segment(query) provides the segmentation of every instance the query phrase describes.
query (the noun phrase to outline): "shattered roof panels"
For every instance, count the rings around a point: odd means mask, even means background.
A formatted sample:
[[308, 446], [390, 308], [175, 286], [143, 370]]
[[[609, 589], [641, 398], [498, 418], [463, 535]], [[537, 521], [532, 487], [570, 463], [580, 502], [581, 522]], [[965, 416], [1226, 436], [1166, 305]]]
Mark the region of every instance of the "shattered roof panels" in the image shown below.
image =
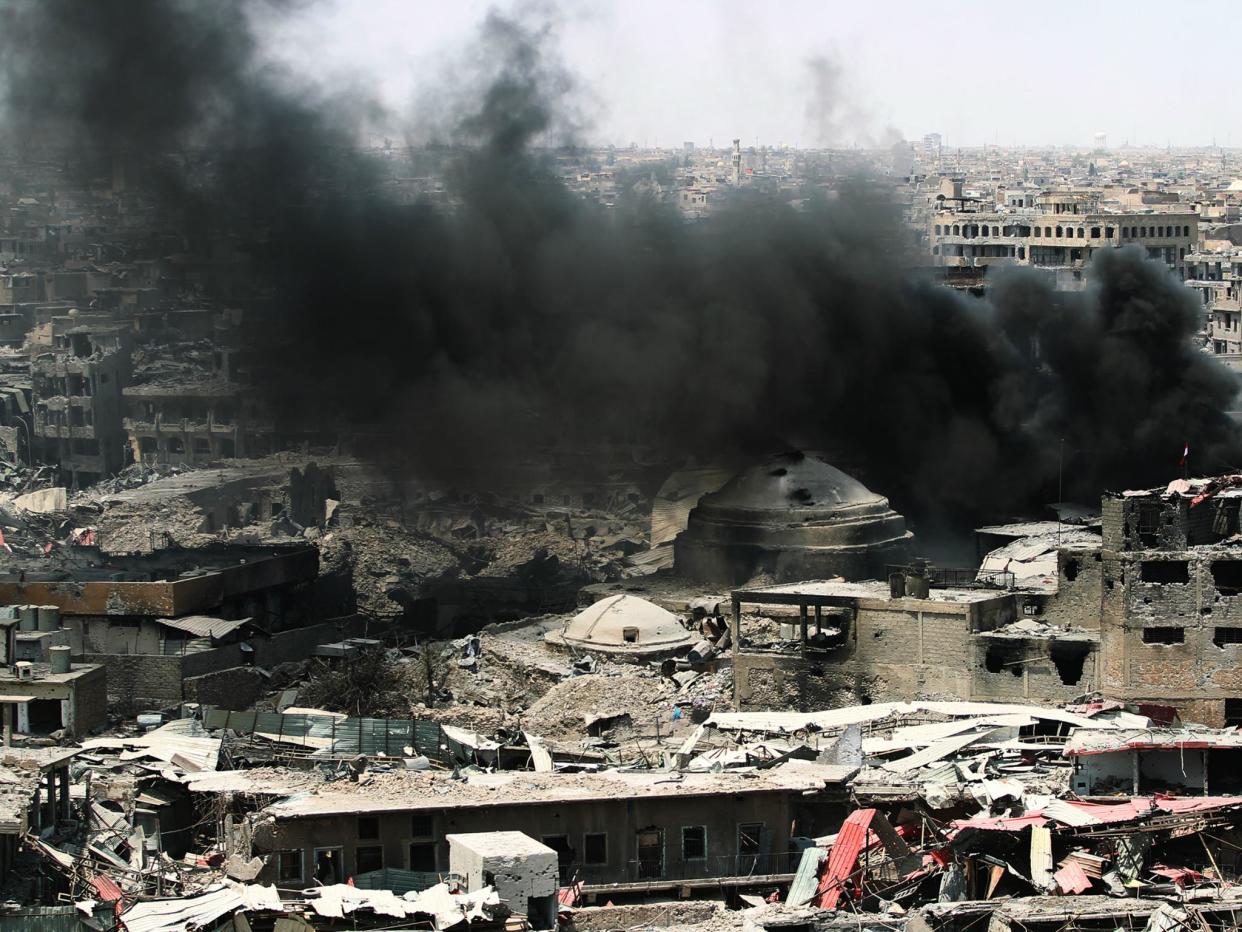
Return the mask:
[[117, 750], [121, 761], [151, 759], [175, 765], [188, 772], [216, 769], [222, 739], [209, 736], [199, 721], [192, 719], [180, 719], [169, 722], [143, 735], [128, 737], [100, 737], [83, 742], [83, 750]]
[[[838, 580], [820, 580], [734, 590], [733, 596], [744, 603], [767, 604], [787, 603], [794, 604], [804, 598], [809, 600], [835, 598], [888, 601], [893, 600], [888, 582], [878, 581], [845, 582]], [[1004, 597], [1004, 593], [986, 589], [932, 588], [927, 597], [917, 601], [925, 601], [949, 603], [966, 603], [983, 602]]]
[[1019, 831], [1031, 825], [1042, 825], [1052, 822], [1074, 828], [1134, 822], [1162, 815], [1186, 815], [1242, 808], [1242, 797], [1210, 797], [1206, 796], [1178, 798], [1158, 796], [1136, 797], [1115, 803], [1098, 803], [1075, 800], [1049, 799], [1043, 804], [1019, 816], [997, 816], [981, 815], [953, 822], [953, 830], [977, 829], [991, 831]]
[[1099, 728], [1111, 727], [1104, 723], [1078, 714], [1041, 706], [982, 702], [951, 702], [918, 701], [905, 703], [895, 702], [870, 704], [816, 712], [716, 712], [708, 718], [706, 724], [720, 729], [783, 733], [805, 730], [826, 730], [922, 713], [940, 714], [950, 718], [1007, 715], [1024, 715], [1041, 720], [1054, 721], [1073, 726]]
[[1180, 728], [1148, 728], [1099, 730], [1095, 725], [1074, 731], [1065, 747], [1065, 755], [1074, 757], [1133, 750], [1180, 750], [1237, 749], [1242, 748], [1242, 733], [1233, 730], [1215, 731]]

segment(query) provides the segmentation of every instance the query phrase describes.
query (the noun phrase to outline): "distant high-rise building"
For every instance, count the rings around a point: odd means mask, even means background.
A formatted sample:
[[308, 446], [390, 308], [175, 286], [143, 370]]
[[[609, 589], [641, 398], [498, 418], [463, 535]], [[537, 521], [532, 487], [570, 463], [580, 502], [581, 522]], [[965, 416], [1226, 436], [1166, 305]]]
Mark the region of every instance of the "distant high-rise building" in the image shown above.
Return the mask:
[[683, 144], [683, 148], [686, 154], [694, 153], [695, 149], [695, 143], [692, 141], [685, 141]]
[[1097, 132], [1094, 136], [1094, 145], [1097, 150], [1103, 150], [1107, 149], [1107, 134], [1102, 132]]

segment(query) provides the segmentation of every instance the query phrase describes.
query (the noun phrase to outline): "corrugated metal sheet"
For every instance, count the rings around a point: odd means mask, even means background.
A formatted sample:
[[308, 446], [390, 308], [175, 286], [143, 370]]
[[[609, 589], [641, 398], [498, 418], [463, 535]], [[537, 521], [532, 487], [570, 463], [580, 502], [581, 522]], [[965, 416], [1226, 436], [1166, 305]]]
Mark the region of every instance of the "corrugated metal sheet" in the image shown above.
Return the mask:
[[[210, 730], [226, 728], [243, 735], [254, 734], [274, 741], [318, 749], [315, 753], [339, 757], [351, 757], [359, 754], [403, 757], [408, 746], [414, 753], [449, 764], [453, 763], [452, 742], [447, 742], [438, 722], [419, 719], [342, 718], [329, 715], [306, 715], [283, 713], [234, 712], [206, 707], [203, 711], [203, 723]], [[468, 760], [470, 756], [463, 751], [463, 759]], [[447, 753], [443, 745], [451, 746]]]
[[822, 848], [811, 847], [804, 850], [788, 894], [786, 902], [790, 907], [805, 905], [813, 899], [817, 891], [819, 870], [826, 854]]
[[98, 874], [91, 878], [91, 884], [99, 895], [100, 900], [111, 903], [115, 902], [121, 899], [123, 895], [121, 888], [112, 880], [108, 877], [102, 874]]
[[1091, 882], [1080, 865], [1075, 862], [1068, 862], [1053, 875], [1058, 888], [1062, 893], [1071, 894], [1078, 894], [1088, 891], [1091, 887]]
[[158, 624], [190, 634], [196, 637], [208, 637], [219, 638], [250, 622], [250, 618], [231, 620], [215, 618], [208, 616], [195, 615], [175, 619], [161, 618], [155, 619]]
[[1053, 871], [1053, 858], [1051, 832], [1047, 826], [1031, 826], [1030, 853], [1031, 879], [1037, 888], [1042, 890], [1048, 888], [1051, 883]]
[[356, 887], [365, 889], [389, 890], [398, 895], [403, 895], [408, 892], [426, 890], [445, 880], [461, 881], [464, 885], [464, 880], [453, 874], [444, 874], [433, 872], [418, 872], [392, 868], [384, 868], [379, 870], [354, 875], [352, 881]]
[[122, 913], [121, 920], [126, 932], [181, 932], [189, 928], [209, 928], [218, 919], [244, 907], [245, 902], [235, 889], [222, 888], [196, 896], [138, 902]]
[[835, 908], [839, 902], [845, 883], [853, 872], [860, 852], [866, 843], [870, 825], [876, 813], [876, 809], [858, 809], [851, 813], [843, 823], [829, 854], [827, 865], [817, 889], [817, 906], [830, 909]]
[[[75, 906], [23, 906], [0, 912], [0, 932], [87, 932], [91, 927], [82, 922], [83, 915]], [[100, 928], [107, 930], [115, 928], [115, 918], [110, 904], [103, 904], [95, 910], [94, 920]]]

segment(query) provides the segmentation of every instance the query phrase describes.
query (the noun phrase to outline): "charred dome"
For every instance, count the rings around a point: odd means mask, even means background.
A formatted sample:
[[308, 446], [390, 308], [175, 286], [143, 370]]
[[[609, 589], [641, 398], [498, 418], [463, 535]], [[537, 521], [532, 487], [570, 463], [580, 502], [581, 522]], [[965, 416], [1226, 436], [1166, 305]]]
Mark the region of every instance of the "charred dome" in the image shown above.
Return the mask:
[[910, 537], [904, 517], [892, 510], [887, 500], [814, 453], [786, 452], [769, 458], [739, 473], [718, 491], [704, 496], [690, 514], [687, 527], [675, 540], [675, 566], [678, 574], [698, 581], [738, 585], [762, 576], [778, 582], [841, 576], [849, 580], [880, 577], [887, 563], [903, 562]]

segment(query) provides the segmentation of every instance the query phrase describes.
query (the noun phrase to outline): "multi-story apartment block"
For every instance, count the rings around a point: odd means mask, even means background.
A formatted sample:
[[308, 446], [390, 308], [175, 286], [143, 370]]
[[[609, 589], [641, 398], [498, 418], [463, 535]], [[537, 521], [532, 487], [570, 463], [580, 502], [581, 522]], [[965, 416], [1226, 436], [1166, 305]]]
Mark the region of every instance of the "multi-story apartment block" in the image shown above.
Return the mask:
[[1197, 252], [1187, 257], [1187, 283], [1199, 293], [1206, 311], [1208, 347], [1219, 360], [1237, 371], [1242, 371], [1242, 248], [1234, 248], [1223, 252]]
[[988, 199], [961, 194], [959, 185], [954, 196], [938, 195], [940, 206], [930, 217], [929, 243], [935, 264], [977, 266], [1015, 264], [1071, 271], [1070, 281], [1081, 281], [1081, 272], [1096, 249], [1138, 245], [1152, 258], [1183, 274], [1187, 255], [1193, 253], [1198, 237], [1198, 216], [1191, 211], [1155, 210], [1129, 211], [1111, 210], [1101, 206], [1098, 195], [1087, 193], [1045, 193], [1034, 198], [1034, 206], [1014, 206], [1031, 202], [1027, 194], [1001, 206]]
[[[34, 343], [31, 350], [31, 372], [34, 403], [33, 443], [37, 459], [60, 464], [63, 481], [75, 488], [83, 487], [117, 471], [128, 461], [122, 421], [122, 392], [130, 373], [129, 332], [122, 326], [72, 326], [74, 318], [62, 318], [51, 327], [52, 344]], [[62, 320], [70, 325], [57, 326]]]
[[200, 465], [222, 459], [266, 456], [273, 451], [273, 421], [240, 385], [210, 378], [130, 386], [124, 390], [125, 415], [123, 423], [134, 460], [146, 463], [189, 464]]

